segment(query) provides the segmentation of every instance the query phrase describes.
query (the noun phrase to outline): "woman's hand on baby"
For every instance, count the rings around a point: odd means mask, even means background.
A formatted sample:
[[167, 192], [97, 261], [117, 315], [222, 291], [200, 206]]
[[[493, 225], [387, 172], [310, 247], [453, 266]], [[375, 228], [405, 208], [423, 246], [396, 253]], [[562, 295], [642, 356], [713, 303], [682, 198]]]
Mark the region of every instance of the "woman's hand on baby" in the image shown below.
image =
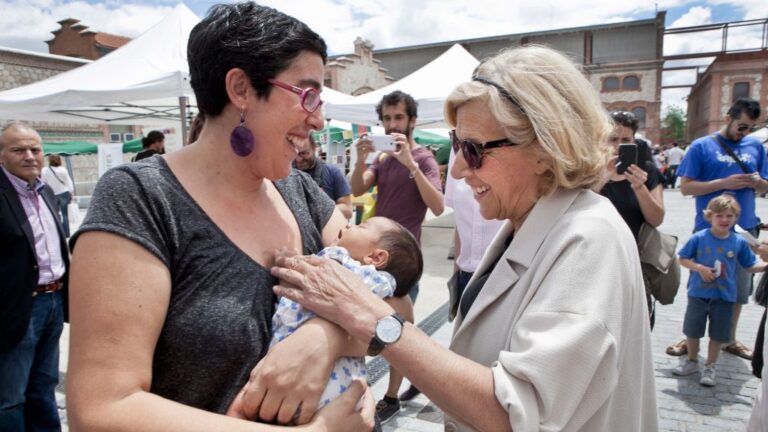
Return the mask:
[[[352, 432], [372, 430], [374, 426], [375, 406], [371, 391], [363, 381], [358, 379], [354, 381], [346, 392], [326, 406], [312, 417], [312, 424], [318, 431], [339, 432], [348, 431]], [[243, 410], [243, 397], [245, 392], [245, 388], [237, 395], [225, 415], [248, 420]], [[294, 424], [302, 424], [298, 418], [303, 417], [300, 411]], [[304, 413], [311, 416], [314, 412], [314, 408]]]
[[305, 308], [328, 320], [337, 324], [343, 328], [358, 341], [368, 343], [372, 337], [376, 320], [393, 313], [392, 308], [370, 291], [359, 276], [330, 259], [313, 256], [296, 256], [292, 257], [276, 257], [276, 265], [271, 270], [272, 275], [281, 280], [280, 285], [274, 286], [274, 292], [279, 296], [284, 296], [300, 304]]
[[254, 368], [243, 390], [233, 404], [238, 405], [243, 416], [250, 419], [281, 424], [304, 424], [310, 421], [316, 409], [320, 397], [326, 385], [337, 356], [319, 330], [315, 327], [310, 326], [311, 320], [301, 327], [291, 336], [273, 347], [268, 353]]

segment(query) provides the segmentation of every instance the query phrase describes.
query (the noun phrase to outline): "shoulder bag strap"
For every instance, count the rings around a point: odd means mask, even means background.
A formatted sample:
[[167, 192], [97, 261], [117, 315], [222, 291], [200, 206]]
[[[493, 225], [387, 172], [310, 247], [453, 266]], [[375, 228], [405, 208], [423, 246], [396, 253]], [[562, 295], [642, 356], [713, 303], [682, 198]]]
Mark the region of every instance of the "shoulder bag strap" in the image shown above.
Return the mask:
[[66, 183], [60, 178], [58, 176], [54, 170], [53, 170], [51, 166], [48, 167], [51, 172], [54, 176], [62, 185], [66, 186]]
[[750, 174], [752, 173], [746, 166], [737, 156], [731, 148], [721, 140], [720, 136], [715, 132], [714, 136], [721, 148], [738, 164], [742, 171], [746, 174]]

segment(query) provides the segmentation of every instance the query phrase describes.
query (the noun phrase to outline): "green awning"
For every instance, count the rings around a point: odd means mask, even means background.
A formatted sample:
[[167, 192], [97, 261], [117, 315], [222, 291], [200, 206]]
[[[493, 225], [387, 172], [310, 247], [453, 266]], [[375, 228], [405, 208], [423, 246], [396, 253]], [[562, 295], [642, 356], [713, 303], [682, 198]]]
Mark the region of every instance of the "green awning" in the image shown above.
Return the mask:
[[[98, 152], [98, 144], [84, 141], [68, 141], [66, 142], [43, 142], [44, 155], [52, 154], [69, 155], [94, 154]], [[135, 153], [142, 150], [141, 138], [137, 138], [123, 143], [123, 153]]]

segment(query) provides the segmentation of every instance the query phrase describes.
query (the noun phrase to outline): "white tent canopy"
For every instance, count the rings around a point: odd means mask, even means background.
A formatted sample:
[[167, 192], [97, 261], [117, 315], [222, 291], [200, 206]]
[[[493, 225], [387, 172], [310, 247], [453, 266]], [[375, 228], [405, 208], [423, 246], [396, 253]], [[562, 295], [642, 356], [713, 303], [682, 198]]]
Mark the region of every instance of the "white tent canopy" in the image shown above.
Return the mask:
[[0, 94], [0, 118], [25, 118], [31, 120], [63, 121], [80, 123], [107, 122], [137, 124], [141, 118], [179, 119], [179, 97], [194, 97], [189, 82], [189, 74], [186, 56], [187, 41], [191, 29], [199, 22], [199, 18], [181, 2], [174, 10], [157, 24], [129, 43], [96, 61], [42, 81], [5, 91]]
[[[157, 24], [132, 41], [100, 59], [69, 71], [32, 84], [0, 92], [0, 119], [12, 119], [68, 123], [153, 124], [178, 125], [181, 117], [180, 104], [195, 106], [194, 94], [191, 88], [186, 51], [190, 31], [201, 20], [181, 2], [174, 10]], [[322, 92], [324, 100], [331, 102], [343, 102], [352, 97], [327, 88]], [[188, 98], [186, 103], [180, 101], [180, 97]]]
[[458, 84], [468, 81], [479, 62], [459, 44], [454, 44], [452, 47], [431, 62], [409, 75], [396, 82], [375, 91], [358, 96], [347, 102], [335, 103], [331, 102], [327, 103], [324, 111], [325, 117], [353, 123], [373, 126], [379, 123], [375, 110], [375, 107], [384, 95], [396, 90], [400, 90], [413, 96], [419, 104], [417, 125], [425, 127], [440, 127], [444, 124], [443, 109], [445, 100], [450, 93]]

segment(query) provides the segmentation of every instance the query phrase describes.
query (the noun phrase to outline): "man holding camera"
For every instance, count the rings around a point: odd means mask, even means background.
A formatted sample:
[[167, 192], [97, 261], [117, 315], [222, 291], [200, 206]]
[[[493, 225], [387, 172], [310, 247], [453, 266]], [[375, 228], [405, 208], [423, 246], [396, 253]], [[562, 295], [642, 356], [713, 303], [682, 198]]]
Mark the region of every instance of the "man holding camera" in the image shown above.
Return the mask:
[[[730, 108], [725, 118], [725, 124], [717, 133], [699, 138], [692, 143], [681, 163], [677, 173], [681, 180], [680, 189], [684, 196], [692, 195], [696, 197], [696, 212], [694, 232], [710, 226], [703, 216], [703, 212], [711, 198], [726, 192], [734, 195], [741, 208], [738, 224], [754, 236], [758, 236], [760, 222], [755, 211], [755, 195], [768, 192], [768, 168], [765, 151], [760, 141], [747, 135], [753, 130], [760, 115], [760, 104], [753, 99], [743, 98], [737, 100]], [[737, 298], [732, 318], [730, 344], [724, 346], [723, 350], [751, 361], [753, 355], [752, 350], [736, 340], [736, 330], [742, 306], [747, 303], [752, 290], [752, 276], [740, 267], [737, 267]], [[666, 348], [669, 355], [682, 355], [687, 353], [687, 346], [684, 340]]]
[[[373, 141], [364, 135], [356, 144], [357, 158], [351, 177], [352, 193], [357, 196], [362, 195], [372, 187], [377, 186], [378, 190], [375, 214], [392, 219], [405, 227], [420, 241], [421, 227], [428, 207], [434, 215], [440, 215], [444, 209], [444, 205], [438, 165], [434, 156], [430, 150], [417, 144], [414, 140], [413, 133], [417, 117], [417, 104], [413, 97], [400, 91], [395, 91], [384, 96], [376, 108], [377, 114], [386, 134], [391, 136], [395, 145], [395, 150], [382, 152], [368, 168], [365, 162], [369, 154], [375, 150]], [[397, 395], [403, 376], [391, 368], [389, 386], [384, 397], [376, 406], [377, 415], [382, 423], [394, 417], [400, 411], [400, 405]], [[412, 304], [408, 303], [403, 305], [405, 313], [398, 311], [408, 320], [413, 322]], [[411, 300], [415, 302], [418, 292], [418, 284], [410, 290]]]

